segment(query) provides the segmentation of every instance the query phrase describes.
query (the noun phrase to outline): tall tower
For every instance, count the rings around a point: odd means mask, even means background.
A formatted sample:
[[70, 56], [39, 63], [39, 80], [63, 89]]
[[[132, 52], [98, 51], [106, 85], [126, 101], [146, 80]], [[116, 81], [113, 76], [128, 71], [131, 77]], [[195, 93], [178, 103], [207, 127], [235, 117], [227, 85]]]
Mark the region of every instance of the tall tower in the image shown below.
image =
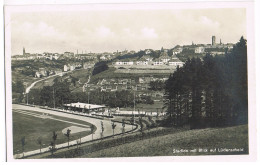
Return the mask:
[[214, 36], [212, 36], [212, 45], [215, 45], [216, 43], [216, 37]]
[[23, 46], [23, 55], [25, 55], [26, 54], [25, 49]]

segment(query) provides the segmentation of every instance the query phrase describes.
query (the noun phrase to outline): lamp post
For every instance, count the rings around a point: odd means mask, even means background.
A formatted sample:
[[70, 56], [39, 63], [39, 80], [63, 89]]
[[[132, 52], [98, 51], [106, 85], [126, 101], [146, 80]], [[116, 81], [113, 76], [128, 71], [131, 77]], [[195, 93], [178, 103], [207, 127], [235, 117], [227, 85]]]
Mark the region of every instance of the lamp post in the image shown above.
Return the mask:
[[88, 105], [89, 103], [89, 90], [88, 92]]
[[135, 106], [135, 90], [137, 90], [137, 85], [134, 91], [134, 121], [133, 119], [135, 125], [135, 111], [136, 107]]
[[54, 90], [54, 86], [53, 89], [53, 98], [54, 110], [55, 108], [55, 96], [54, 93], [55, 95]]
[[26, 87], [25, 89], [26, 99], [26, 103], [28, 106], [28, 98], [27, 85], [29, 84], [25, 83]]

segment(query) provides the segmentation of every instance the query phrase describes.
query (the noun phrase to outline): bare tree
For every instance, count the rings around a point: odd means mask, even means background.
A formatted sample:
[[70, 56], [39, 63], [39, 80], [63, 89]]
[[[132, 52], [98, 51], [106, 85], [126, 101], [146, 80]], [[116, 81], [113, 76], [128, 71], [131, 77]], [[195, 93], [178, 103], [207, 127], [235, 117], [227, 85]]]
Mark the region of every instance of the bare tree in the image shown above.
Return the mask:
[[134, 116], [132, 113], [132, 116], [130, 120], [131, 126], [132, 124], [132, 130], [135, 123]]
[[22, 148], [23, 156], [24, 158], [24, 147], [26, 143], [25, 141], [25, 137], [24, 135], [21, 139]]
[[71, 130], [69, 129], [68, 128], [66, 134], [63, 134], [67, 137], [68, 141], [68, 149], [69, 147], [69, 142], [70, 134]]
[[124, 136], [125, 130], [125, 119], [122, 119], [122, 133]]
[[113, 134], [114, 136], [114, 130], [116, 126], [116, 125], [113, 121], [112, 124]]
[[57, 134], [54, 130], [53, 132], [53, 136], [52, 137], [54, 145], [55, 148], [56, 143], [55, 143], [57, 139]]
[[92, 125], [91, 125], [90, 129], [91, 128], [92, 139], [93, 141], [93, 136], [95, 127], [96, 126]]
[[49, 149], [51, 152], [52, 157], [53, 156], [55, 151], [56, 151], [55, 144], [52, 140], [52, 142], [51, 141]]
[[103, 137], [104, 127], [103, 122], [101, 120], [101, 141]]
[[41, 154], [42, 142], [42, 137], [38, 137], [37, 141], [37, 145], [38, 143], [40, 147], [40, 152]]
[[56, 150], [56, 146], [55, 148], [56, 143], [55, 145], [57, 138], [57, 134], [54, 130], [53, 133], [52, 140], [53, 140], [50, 144], [49, 150], [51, 151], [51, 152], [52, 157], [54, 153]]
[[140, 115], [139, 119], [140, 127], [141, 137], [143, 140], [143, 126], [142, 117]]

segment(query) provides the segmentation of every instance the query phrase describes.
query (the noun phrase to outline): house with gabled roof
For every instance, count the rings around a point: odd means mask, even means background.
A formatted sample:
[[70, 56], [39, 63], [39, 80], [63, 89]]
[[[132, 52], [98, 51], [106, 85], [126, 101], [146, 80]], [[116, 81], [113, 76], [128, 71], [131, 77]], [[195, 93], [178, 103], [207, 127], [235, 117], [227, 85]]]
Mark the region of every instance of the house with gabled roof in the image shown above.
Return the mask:
[[148, 61], [144, 58], [143, 57], [141, 58], [137, 61], [136, 60], [136, 65], [148, 65]]
[[181, 61], [177, 58], [172, 58], [169, 62], [168, 60], [168, 64], [171, 66], [173, 66], [178, 67], [176, 66], [182, 67], [184, 64], [185, 63]]
[[143, 57], [142, 55], [142, 59], [145, 59], [147, 61], [153, 61], [153, 58], [152, 57], [148, 55], [144, 55]]
[[166, 62], [170, 61], [171, 58], [169, 57], [166, 51], [165, 51], [161, 53], [159, 59], [161, 61], [164, 63], [168, 63]]

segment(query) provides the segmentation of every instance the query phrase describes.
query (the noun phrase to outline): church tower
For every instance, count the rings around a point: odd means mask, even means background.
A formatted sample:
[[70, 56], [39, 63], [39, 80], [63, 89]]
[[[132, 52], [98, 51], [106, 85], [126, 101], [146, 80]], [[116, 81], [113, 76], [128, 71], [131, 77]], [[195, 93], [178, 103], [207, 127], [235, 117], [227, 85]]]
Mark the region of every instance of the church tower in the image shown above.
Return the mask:
[[25, 48], [23, 46], [23, 55], [26, 55]]
[[214, 36], [212, 36], [212, 46], [216, 45], [216, 37]]

